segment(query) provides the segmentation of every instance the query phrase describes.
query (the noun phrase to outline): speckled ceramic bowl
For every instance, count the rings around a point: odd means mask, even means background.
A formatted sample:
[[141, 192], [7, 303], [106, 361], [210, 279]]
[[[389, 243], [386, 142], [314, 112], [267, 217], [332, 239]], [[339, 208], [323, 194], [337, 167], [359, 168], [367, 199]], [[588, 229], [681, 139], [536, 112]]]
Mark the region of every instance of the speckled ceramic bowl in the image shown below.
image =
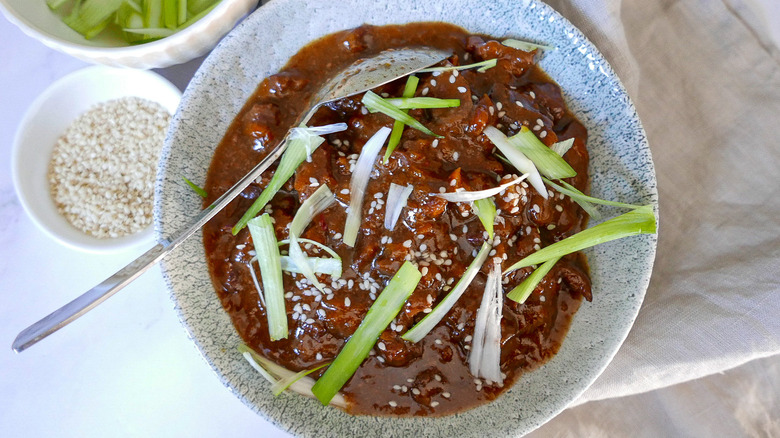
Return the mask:
[[[201, 199], [180, 182], [183, 174], [202, 184], [213, 152], [230, 123], [261, 79], [275, 72], [307, 42], [332, 32], [368, 23], [377, 25], [418, 21], [442, 21], [457, 24], [472, 32], [526, 39], [558, 47], [542, 55], [540, 64], [562, 87], [569, 106], [589, 130], [593, 195], [633, 203], [657, 203], [656, 180], [645, 134], [633, 106], [610, 66], [580, 31], [546, 5], [536, 1], [501, 0], [486, 2], [479, 0], [378, 1], [346, 0], [338, 2], [303, 0], [275, 0], [261, 8], [226, 37], [202, 65], [185, 93], [164, 150], [156, 191], [156, 228], [159, 237], [170, 234], [198, 209]], [[558, 355], [541, 368], [522, 377], [510, 390], [490, 404], [453, 416], [441, 418], [406, 418], [354, 417], [293, 394], [273, 398], [268, 385], [235, 351], [241, 340], [220, 305], [209, 278], [201, 238], [193, 238], [162, 264], [177, 312], [194, 342], [225, 385], [251, 408], [281, 428], [299, 436], [439, 437], [467, 436], [518, 436], [533, 430], [560, 412], [592, 383], [614, 356], [634, 321], [648, 285], [656, 248], [655, 235], [642, 235], [604, 244], [587, 251], [592, 272], [594, 302], [583, 304]]]

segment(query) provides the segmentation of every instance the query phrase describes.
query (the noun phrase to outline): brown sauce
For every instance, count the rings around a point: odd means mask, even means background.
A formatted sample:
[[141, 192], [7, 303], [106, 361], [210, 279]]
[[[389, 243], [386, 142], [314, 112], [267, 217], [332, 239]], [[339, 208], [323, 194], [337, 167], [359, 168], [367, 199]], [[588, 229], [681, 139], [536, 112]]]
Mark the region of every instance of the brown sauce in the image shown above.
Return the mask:
[[[449, 61], [457, 66], [498, 57], [498, 65], [481, 74], [473, 70], [439, 74], [421, 73], [416, 95], [462, 99], [460, 108], [409, 111], [411, 115], [443, 138], [438, 141], [409, 127], [387, 165], [375, 164], [363, 206], [363, 224], [354, 250], [341, 242], [349, 197], [350, 169], [365, 142], [382, 126], [392, 127], [392, 119], [382, 114], [363, 114], [360, 95], [324, 106], [309, 123], [310, 127], [345, 121], [351, 129], [331, 135], [313, 154], [311, 163], [304, 162], [266, 209], [274, 219], [278, 239], [284, 239], [296, 208], [320, 185], [326, 183], [339, 200], [313, 220], [302, 236], [333, 248], [343, 259], [344, 272], [340, 280], [319, 276], [330, 292], [324, 295], [299, 282], [304, 277], [283, 273], [290, 337], [276, 342], [269, 341], [265, 311], [248, 270], [253, 247], [247, 228], [234, 237], [230, 230], [270, 180], [271, 170], [204, 228], [204, 241], [212, 279], [220, 299], [243, 340], [256, 351], [290, 370], [310, 369], [333, 360], [390, 278], [407, 258], [416, 263], [424, 276], [404, 307], [350, 381], [342, 389], [352, 414], [391, 415], [449, 415], [494, 399], [524, 373], [541, 365], [556, 353], [582, 298], [590, 299], [590, 282], [584, 257], [578, 254], [562, 258], [523, 305], [504, 299], [502, 327], [501, 370], [506, 376], [503, 386], [473, 378], [468, 369], [469, 349], [489, 263], [485, 264], [469, 288], [439, 325], [416, 345], [400, 337], [438, 303], [458, 280], [485, 239], [483, 226], [468, 205], [447, 202], [428, 194], [460, 187], [479, 191], [509, 180], [517, 171], [494, 157], [492, 144], [481, 132], [489, 124], [512, 136], [523, 124], [533, 129], [545, 144], [574, 137], [574, 146], [564, 157], [579, 175], [566, 180], [583, 191], [587, 188], [586, 130], [566, 108], [558, 86], [533, 64], [534, 54], [508, 48], [484, 36], [472, 36], [456, 26], [438, 23], [419, 23], [400, 26], [366, 26], [330, 35], [303, 48], [279, 73], [264, 80], [235, 120], [215, 153], [207, 178], [208, 205], [249, 170], [277, 144], [324, 80], [355, 60], [391, 47], [430, 46], [453, 51]], [[523, 183], [494, 198], [500, 213], [495, 228], [495, 253], [504, 268], [538, 249], [576, 233], [585, 226], [586, 216], [576, 204], [555, 192], [546, 200], [531, 187]], [[386, 195], [390, 182], [415, 188], [394, 231], [383, 228], [385, 209], [376, 194]], [[505, 276], [503, 292], [507, 293], [533, 270], [527, 267]], [[402, 95], [404, 78], [373, 91], [395, 97]]]

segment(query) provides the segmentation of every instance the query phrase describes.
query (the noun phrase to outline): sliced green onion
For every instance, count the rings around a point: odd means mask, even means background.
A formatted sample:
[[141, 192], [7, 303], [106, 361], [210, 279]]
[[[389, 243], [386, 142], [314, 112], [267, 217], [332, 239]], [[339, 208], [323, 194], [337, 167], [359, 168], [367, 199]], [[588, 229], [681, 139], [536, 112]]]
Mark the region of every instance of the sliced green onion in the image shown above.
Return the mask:
[[[341, 261], [341, 259], [335, 251], [321, 243], [310, 239], [302, 238], [297, 238], [298, 242], [303, 243], [308, 243], [316, 246], [324, 250], [330, 254], [334, 259]], [[289, 239], [285, 239], [278, 242], [278, 246], [289, 245], [290, 241]]]
[[286, 314], [280, 257], [273, 224], [268, 214], [264, 214], [249, 221], [248, 225], [255, 248], [262, 277], [270, 339], [274, 341], [288, 337], [287, 313]]
[[[387, 163], [392, 153], [399, 143], [404, 129], [405, 124], [395, 119], [384, 157], [383, 162]], [[419, 82], [419, 78], [411, 74], [407, 79], [402, 96], [405, 97], [413, 97], [416, 91], [417, 86]]]
[[[298, 167], [324, 140], [320, 135], [342, 131], [348, 128], [344, 122], [315, 128], [303, 128], [303, 131], [293, 130], [299, 134], [290, 135], [289, 144], [281, 159], [279, 164], [270, 181], [263, 191], [232, 229], [232, 234], [235, 235], [246, 226], [247, 222], [258, 214], [292, 175]], [[323, 134], [311, 135], [305, 135], [313, 129]]]
[[258, 278], [253, 265], [251, 265], [259, 259], [255, 255], [250, 261], [248, 267], [254, 284], [259, 295], [260, 300], [263, 306], [266, 306], [265, 302], [263, 289], [260, 285]]
[[390, 128], [382, 127], [366, 142], [362, 149], [356, 164], [350, 183], [350, 202], [348, 207], [347, 214], [343, 236], [343, 242], [350, 247], [354, 247], [360, 227], [362, 215], [362, 204], [365, 193], [376, 158], [391, 131]]
[[189, 186], [192, 190], [200, 196], [204, 198], [205, 198], [209, 195], [208, 194], [205, 190], [194, 183], [187, 178], [183, 176], [182, 177], [182, 178]]
[[528, 52], [537, 49], [542, 49], [553, 50], [556, 48], [553, 46], [545, 45], [514, 39], [507, 39], [501, 42], [503, 45]]
[[491, 197], [502, 192], [508, 188], [521, 182], [528, 177], [526, 173], [514, 180], [490, 189], [475, 191], [467, 191], [463, 190], [454, 192], [438, 193], [430, 193], [429, 196], [434, 196], [442, 198], [450, 202], [470, 202]]
[[426, 134], [440, 138], [444, 137], [435, 134], [415, 119], [394, 105], [372, 92], [368, 91], [364, 95], [362, 102], [370, 113], [380, 112], [390, 117], [395, 120], [399, 121]]
[[330, 364], [327, 363], [314, 368], [309, 370], [303, 370], [287, 377], [285, 377], [272, 384], [271, 390], [275, 396], [279, 395], [287, 389], [294, 383], [298, 381], [312, 373]]
[[403, 209], [407, 204], [408, 198], [414, 189], [411, 185], [403, 186], [393, 183], [392, 182], [388, 190], [385, 212], [385, 219], [384, 224], [386, 229], [393, 231]]
[[415, 343], [421, 340], [444, 318], [471, 283], [481, 268], [487, 258], [492, 247], [488, 242], [484, 242], [480, 250], [475, 258], [469, 265], [467, 269], [455, 286], [437, 306], [420, 321], [403, 335], [402, 339]]
[[569, 139], [561, 141], [556, 142], [550, 146], [550, 149], [560, 156], [563, 157], [572, 147], [574, 142], [574, 138], [569, 138]]
[[476, 378], [484, 378], [492, 382], [503, 384], [503, 379], [500, 368], [501, 326], [503, 303], [503, 291], [501, 277], [500, 263], [496, 261], [491, 269], [487, 278], [481, 304], [477, 313], [473, 338], [469, 358], [469, 365], [470, 371]]
[[567, 238], [549, 245], [522, 259], [507, 269], [505, 273], [524, 267], [542, 263], [555, 258], [606, 242], [638, 234], [656, 234], [656, 224], [655, 217], [651, 205], [646, 205], [606, 221], [593, 227], [586, 229]]
[[324, 286], [320, 283], [315, 274], [312, 266], [307, 255], [303, 252], [298, 243], [298, 239], [294, 234], [290, 234], [289, 245], [289, 255], [292, 260], [301, 271], [305, 278], [313, 285], [322, 292], [324, 292]]
[[524, 303], [534, 290], [539, 283], [553, 267], [561, 257], [555, 257], [549, 260], [548, 260], [536, 269], [507, 295], [508, 298], [521, 304]]
[[429, 97], [403, 97], [401, 98], [386, 98], [385, 101], [401, 109], [431, 109], [446, 108], [459, 107], [461, 103], [460, 99], [448, 99]]
[[604, 200], [599, 198], [592, 197], [584, 194], [575, 187], [564, 181], [559, 181], [560, 185], [545, 178], [543, 178], [546, 183], [560, 192], [570, 197], [574, 200], [582, 200], [590, 203], [624, 208], [635, 209], [644, 207], [640, 205], [630, 204], [613, 201]]
[[[314, 272], [317, 273], [331, 276], [337, 279], [342, 275], [342, 263], [341, 259], [331, 258], [308, 257], [308, 259]], [[302, 271], [290, 256], [281, 256], [281, 267], [283, 271], [291, 273], [302, 274]]]
[[536, 167], [541, 174], [552, 179], [558, 179], [574, 177], [577, 173], [562, 157], [539, 140], [533, 132], [525, 126], [522, 126], [521, 131], [517, 134], [508, 138], [509, 143], [518, 149], [533, 162]]
[[335, 200], [335, 198], [327, 185], [322, 185], [300, 205], [290, 225], [290, 235], [300, 236], [313, 218], [329, 207]]
[[[244, 344], [239, 344], [238, 350], [251, 366], [256, 370], [273, 385], [277, 383], [278, 380], [291, 378], [297, 374], [261, 356]], [[288, 389], [301, 395], [311, 398], [316, 398], [311, 390], [315, 382], [311, 377], [305, 376], [293, 382], [289, 385]], [[330, 405], [339, 407], [346, 408], [347, 404], [342, 394], [338, 393], [330, 400]]]
[[529, 174], [528, 180], [531, 184], [543, 198], [547, 199], [548, 195], [547, 190], [533, 161], [527, 158], [516, 146], [509, 142], [505, 134], [493, 126], [489, 126], [484, 129], [484, 133], [492, 142], [520, 172]]
[[323, 405], [327, 405], [333, 397], [353, 375], [376, 343], [381, 333], [385, 330], [400, 311], [408, 298], [418, 285], [422, 275], [410, 262], [406, 260], [374, 302], [363, 320], [323, 375], [315, 384], [312, 391]]
[[491, 59], [475, 63], [458, 66], [438, 67], [434, 67], [418, 70], [418, 73], [438, 72], [442, 72], [456, 70], [464, 70], [468, 69], [477, 68], [479, 72], [483, 72], [490, 68], [495, 67], [497, 63], [497, 59]]
[[494, 224], [497, 213], [495, 203], [492, 198], [485, 198], [474, 201], [473, 206], [478, 216], [489, 236], [489, 239], [492, 240], [494, 235]]

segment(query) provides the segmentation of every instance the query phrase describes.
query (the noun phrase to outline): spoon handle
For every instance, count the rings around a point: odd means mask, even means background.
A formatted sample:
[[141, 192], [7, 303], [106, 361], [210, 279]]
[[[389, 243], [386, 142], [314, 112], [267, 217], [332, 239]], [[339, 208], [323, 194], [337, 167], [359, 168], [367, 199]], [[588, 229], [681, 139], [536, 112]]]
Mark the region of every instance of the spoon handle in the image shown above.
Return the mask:
[[208, 208], [204, 209], [186, 226], [176, 232], [171, 239], [166, 239], [152, 248], [107, 279], [57, 310], [20, 332], [12, 344], [12, 349], [18, 353], [23, 351], [86, 313], [129, 284], [161, 260], [188, 238], [194, 234], [244, 190], [250, 183], [254, 181], [274, 162], [278, 159], [287, 147], [286, 137], [280, 144], [255, 167], [221, 196]]

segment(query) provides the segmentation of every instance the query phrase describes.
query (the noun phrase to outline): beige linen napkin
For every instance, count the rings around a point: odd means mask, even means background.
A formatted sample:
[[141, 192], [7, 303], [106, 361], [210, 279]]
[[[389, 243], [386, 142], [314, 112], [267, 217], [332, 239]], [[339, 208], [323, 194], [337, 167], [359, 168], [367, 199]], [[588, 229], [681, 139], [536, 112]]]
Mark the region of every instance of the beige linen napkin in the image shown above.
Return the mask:
[[[756, 4], [741, 1], [693, 0], [549, 0], [551, 5], [580, 28], [604, 54], [628, 89], [647, 132], [656, 167], [660, 198], [660, 236], [654, 271], [644, 304], [629, 337], [605, 372], [573, 405], [590, 401], [641, 393], [731, 369], [752, 360], [780, 353], [780, 137], [780, 55], [768, 24], [780, 27], [780, 16], [768, 21]], [[598, 295], [590, 305], [598, 305]]]

